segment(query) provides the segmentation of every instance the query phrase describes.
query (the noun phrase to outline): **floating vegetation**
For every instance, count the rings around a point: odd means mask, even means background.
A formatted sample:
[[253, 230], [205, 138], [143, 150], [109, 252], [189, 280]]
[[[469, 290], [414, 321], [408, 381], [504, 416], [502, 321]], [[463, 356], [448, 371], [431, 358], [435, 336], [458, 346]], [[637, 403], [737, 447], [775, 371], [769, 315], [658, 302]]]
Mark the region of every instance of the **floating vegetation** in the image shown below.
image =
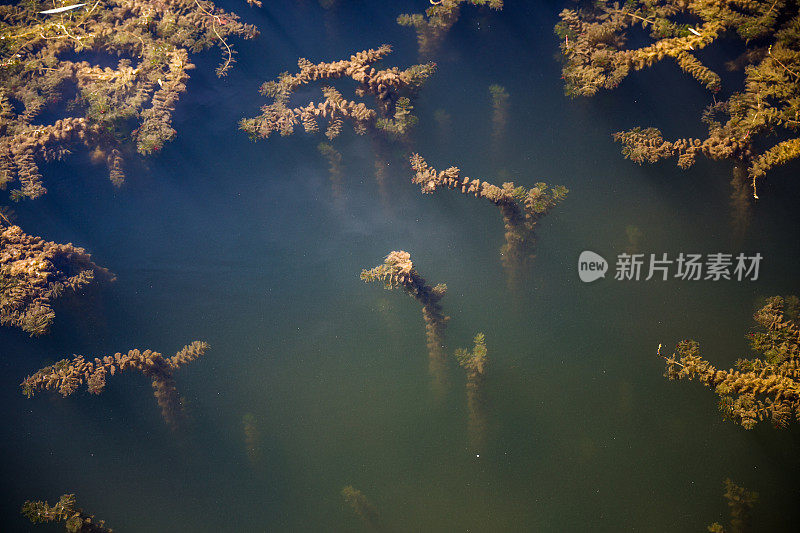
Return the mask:
[[22, 514], [33, 523], [44, 523], [64, 521], [66, 531], [72, 533], [113, 533], [112, 529], [106, 528], [103, 520], [96, 521], [94, 516], [88, 514], [76, 506], [76, 496], [72, 494], [66, 494], [61, 496], [58, 502], [52, 506], [43, 501], [26, 501], [22, 508]]
[[724, 482], [725, 491], [724, 495], [730, 509], [730, 525], [725, 527], [716, 522], [708, 526], [708, 531], [712, 533], [743, 533], [750, 531], [751, 523], [751, 513], [752, 509], [758, 501], [759, 497], [758, 493], [749, 491], [738, 485], [730, 479], [726, 479]]
[[437, 386], [437, 390], [441, 390], [445, 382], [445, 365], [446, 355], [444, 349], [444, 330], [450, 318], [443, 314], [440, 302], [447, 289], [446, 284], [438, 284], [433, 287], [429, 286], [423, 277], [416, 271], [410, 258], [410, 253], [403, 251], [393, 251], [386, 258], [383, 264], [368, 270], [362, 270], [360, 277], [365, 282], [379, 281], [384, 283], [384, 287], [389, 290], [401, 287], [422, 305], [423, 318], [426, 325], [426, 334], [429, 357], [429, 368]]
[[[188, 55], [216, 46], [223, 51], [223, 61], [216, 73], [222, 77], [234, 63], [234, 52], [227, 40], [233, 36], [251, 38], [257, 34], [255, 27], [240, 23], [237, 16], [218, 9], [209, 1], [165, 0], [156, 3], [140, 0], [111, 0], [93, 3], [54, 15], [41, 14], [41, 10], [53, 4], [32, 0], [13, 6], [0, 6], [0, 188], [18, 180], [19, 187], [11, 191], [11, 199], [38, 198], [46, 192], [38, 163], [64, 158], [73, 147], [82, 146], [93, 152], [93, 159], [106, 161], [113, 184], [120, 185], [124, 179], [122, 150], [127, 141], [132, 141], [143, 156], [158, 151], [177, 134], [171, 124], [173, 111], [180, 94], [186, 90], [187, 72], [193, 67]], [[116, 68], [100, 67], [97, 55], [115, 59]], [[46, 117], [61, 115], [54, 121]]]
[[[391, 152], [386, 142], [406, 139], [418, 118], [412, 114], [412, 99], [435, 69], [435, 63], [414, 65], [404, 70], [394, 67], [378, 71], [372, 66], [391, 52], [391, 45], [382, 45], [378, 50], [370, 49], [351, 56], [349, 60], [315, 64], [302, 57], [298, 62], [299, 73], [292, 75], [285, 71], [277, 80], [262, 84], [261, 93], [273, 99], [272, 103], [261, 107], [261, 115], [240, 120], [239, 127], [254, 139], [265, 138], [276, 132], [283, 136], [293, 135], [296, 127], [301, 126], [308, 133], [317, 133], [324, 124], [327, 140], [334, 140], [341, 132], [346, 120], [358, 135], [369, 134], [375, 154], [375, 175], [384, 203], [388, 203], [388, 195], [385, 189], [385, 175]], [[309, 103], [301, 107], [290, 107], [291, 96], [302, 86], [319, 80], [332, 81], [349, 78], [358, 84], [354, 92], [356, 97], [363, 98], [372, 95], [375, 104], [346, 99], [339, 90], [329, 85], [322, 87], [322, 101]], [[339, 167], [333, 146], [325, 143], [319, 145], [332, 170]]]
[[459, 167], [450, 167], [443, 171], [439, 171], [429, 166], [419, 154], [412, 154], [411, 165], [416, 174], [412, 179], [413, 183], [420, 185], [423, 193], [430, 194], [440, 188], [456, 189], [465, 194], [487, 199], [499, 208], [503, 216], [505, 227], [505, 243], [501, 249], [502, 262], [508, 273], [511, 281], [515, 284], [523, 268], [534, 258], [535, 229], [537, 222], [566, 196], [569, 190], [562, 186], [549, 187], [544, 183], [537, 183], [531, 190], [510, 182], [503, 183], [502, 188], [485, 181], [462, 176]]
[[[261, 94], [273, 99], [272, 103], [262, 107], [259, 117], [240, 120], [240, 128], [255, 138], [267, 138], [274, 132], [287, 136], [293, 134], [296, 126], [301, 125], [307, 133], [318, 133], [322, 121], [328, 122], [325, 135], [330, 139], [337, 137], [341, 131], [345, 120], [351, 123], [356, 133], [364, 134], [370, 131], [379, 131], [395, 137], [404, 135], [417, 121], [411, 113], [411, 98], [435, 69], [434, 63], [415, 65], [404, 70], [395, 67], [377, 71], [372, 65], [390, 53], [392, 46], [382, 45], [378, 50], [370, 49], [351, 56], [349, 60], [315, 64], [304, 58], [298, 60], [299, 73], [292, 75], [287, 72], [280, 75], [277, 81], [266, 82], [261, 88]], [[375, 107], [371, 108], [363, 102], [348, 100], [335, 88], [327, 85], [322, 88], [323, 100], [318, 103], [311, 102], [302, 107], [289, 107], [290, 98], [297, 89], [314, 81], [325, 80], [331, 81], [348, 77], [358, 84], [354, 94], [361, 98], [371, 95], [375, 98]]]
[[762, 330], [747, 335], [752, 349], [760, 353], [761, 357], [737, 360], [735, 369], [719, 370], [701, 357], [699, 343], [689, 340], [681, 341], [672, 355], [666, 358], [666, 376], [670, 379], [696, 379], [714, 390], [719, 397], [719, 408], [725, 418], [733, 421], [746, 429], [752, 429], [759, 422], [768, 420], [776, 427], [787, 427], [792, 418], [800, 418], [800, 383], [798, 379], [800, 364], [800, 332], [797, 321], [784, 309], [785, 299], [773, 296], [753, 317]]
[[485, 400], [483, 392], [487, 360], [487, 351], [484, 333], [478, 333], [474, 338], [474, 347], [471, 352], [462, 348], [456, 350], [454, 355], [459, 364], [466, 372], [466, 385], [469, 417], [468, 430], [471, 450], [479, 453], [485, 451], [487, 418], [485, 408]]
[[97, 279], [115, 280], [113, 274], [91, 261], [91, 256], [82, 248], [75, 247], [71, 244], [60, 244], [45, 241], [39, 237], [25, 234], [19, 226], [6, 226], [0, 221], [0, 324], [18, 327], [34, 336], [47, 333], [55, 317], [51, 302], [67, 291], [77, 291]]
[[107, 377], [131, 368], [143, 373], [147, 378], [151, 379], [155, 397], [161, 409], [163, 418], [172, 429], [176, 429], [184, 418], [173, 372], [183, 365], [193, 361], [205, 354], [209, 347], [206, 342], [194, 341], [169, 358], [164, 358], [160, 353], [149, 350], [142, 351], [134, 349], [125, 354], [118, 353], [89, 361], [79, 354], [71, 359], [63, 359], [52, 365], [43, 368], [25, 379], [21, 384], [23, 394], [29, 398], [38, 390], [56, 390], [65, 397], [73, 393], [81, 384], [86, 383], [88, 391], [93, 394], [100, 394], [105, 387]]
[[[728, 67], [745, 70], [744, 88], [723, 100], [715, 100], [701, 116], [708, 128], [706, 139], [687, 138], [667, 142], [657, 128], [636, 128], [614, 134], [614, 139], [623, 144], [623, 155], [638, 164], [677, 156], [680, 168], [690, 168], [699, 154], [714, 159], [741, 159], [747, 164], [753, 195], [757, 199], [756, 181], [771, 169], [800, 156], [800, 138], [796, 137], [800, 124], [800, 18], [794, 2], [782, 0], [721, 3], [717, 2], [670, 0], [656, 3], [642, 0], [630, 0], [620, 7], [620, 3], [605, 1], [592, 2], [587, 8], [562, 11], [555, 30], [560, 39], [566, 93], [571, 96], [591, 96], [601, 89], [613, 89], [631, 72], [650, 67], [666, 58], [672, 58], [680, 68], [715, 94], [723, 87], [720, 76], [701, 63], [696, 56], [698, 51], [716, 42], [724, 36], [739, 35], [747, 50]], [[628, 48], [629, 37], [634, 27], [640, 25], [648, 32], [652, 44], [639, 48]], [[782, 140], [763, 150], [768, 138], [777, 133]]]
[[487, 6], [495, 10], [501, 10], [503, 6], [503, 0], [441, 0], [437, 2], [431, 1], [431, 5], [426, 9], [425, 13], [403, 14], [397, 18], [397, 23], [403, 26], [410, 26], [416, 30], [420, 57], [425, 58], [431, 58], [437, 53], [445, 37], [452, 27], [459, 19], [462, 4], [467, 3], [474, 5]]

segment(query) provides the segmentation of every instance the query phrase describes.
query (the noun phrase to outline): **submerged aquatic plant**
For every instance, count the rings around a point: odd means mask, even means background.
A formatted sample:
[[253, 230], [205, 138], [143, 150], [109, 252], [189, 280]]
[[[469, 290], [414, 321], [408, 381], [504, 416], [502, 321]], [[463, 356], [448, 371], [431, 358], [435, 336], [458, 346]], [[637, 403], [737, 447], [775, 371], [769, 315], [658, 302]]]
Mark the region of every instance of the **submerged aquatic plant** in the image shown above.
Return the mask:
[[474, 5], [485, 6], [495, 10], [501, 10], [503, 6], [503, 0], [440, 0], [436, 2], [431, 1], [431, 5], [426, 9], [425, 13], [403, 14], [397, 17], [397, 23], [403, 26], [410, 26], [416, 30], [420, 57], [429, 58], [437, 53], [446, 35], [459, 18], [462, 4], [467, 3]]
[[82, 249], [69, 244], [60, 244], [45, 241], [39, 237], [25, 234], [19, 226], [9, 225], [0, 222], [0, 324], [18, 327], [34, 336], [47, 333], [55, 317], [51, 302], [63, 294], [66, 290], [77, 291], [93, 282], [96, 278], [114, 280], [113, 274], [91, 261], [91, 256]]
[[792, 418], [800, 418], [800, 332], [796, 315], [791, 312], [796, 300], [785, 300], [780, 297], [773, 297], [752, 317], [762, 330], [748, 335], [750, 345], [761, 356], [738, 360], [734, 369], [720, 370], [701, 357], [699, 343], [689, 340], [681, 341], [672, 355], [664, 358], [666, 362], [666, 376], [670, 379], [696, 379], [713, 389], [720, 398], [719, 407], [724, 417], [733, 421], [747, 429], [752, 429], [759, 422], [768, 420], [776, 427], [787, 427]]
[[430, 194], [441, 188], [457, 189], [465, 194], [487, 199], [499, 208], [504, 220], [506, 241], [501, 250], [502, 261], [512, 281], [517, 279], [522, 268], [534, 258], [535, 228], [539, 220], [543, 217], [567, 195], [568, 189], [563, 186], [548, 187], [546, 183], [538, 183], [530, 189], [507, 182], [500, 187], [479, 179], [471, 179], [462, 175], [458, 167], [450, 167], [443, 171], [439, 171], [429, 166], [419, 154], [413, 154], [411, 158], [411, 167], [416, 172], [411, 182], [420, 185], [423, 193]]
[[730, 511], [730, 523], [727, 528], [716, 522], [708, 526], [708, 531], [712, 533], [743, 533], [750, 531], [751, 523], [751, 513], [752, 509], [758, 501], [759, 497], [758, 493], [749, 491], [729, 479], [724, 480], [725, 491], [724, 496], [727, 501]]
[[486, 430], [486, 422], [485, 401], [483, 393], [483, 386], [485, 378], [487, 359], [487, 351], [484, 333], [479, 333], [473, 338], [474, 346], [471, 352], [462, 348], [456, 350], [454, 355], [459, 364], [466, 372], [466, 385], [469, 417], [468, 430], [472, 451], [482, 452], [485, 448]]
[[81, 384], [86, 383], [89, 393], [100, 394], [105, 387], [107, 377], [131, 368], [139, 371], [152, 381], [155, 397], [161, 409], [163, 418], [172, 429], [176, 429], [184, 418], [173, 372], [185, 364], [191, 362], [205, 354], [209, 347], [206, 342], [194, 341], [169, 358], [164, 358], [160, 353], [149, 350], [142, 351], [134, 349], [125, 354], [119, 353], [90, 361], [79, 355], [73, 357], [72, 360], [64, 359], [41, 369], [21, 382], [22, 394], [30, 398], [39, 390], [56, 390], [65, 397], [73, 393]]
[[[128, 140], [132, 141], [140, 154], [146, 155], [157, 151], [177, 134], [171, 124], [173, 110], [193, 67], [188, 55], [216, 46], [223, 50], [223, 61], [217, 72], [221, 77], [234, 62], [234, 52], [227, 40], [234, 35], [249, 38], [257, 34], [255, 27], [240, 22], [237, 16], [218, 9], [212, 2], [196, 0], [110, 0], [88, 3], [79, 8], [56, 14], [41, 14], [53, 3], [29, 0], [13, 6], [0, 6], [0, 188], [17, 180], [20, 187], [11, 191], [11, 199], [37, 198], [46, 192], [38, 166], [40, 162], [63, 158], [74, 147], [83, 146], [93, 151], [93, 160], [104, 160], [108, 166], [112, 182], [119, 186], [124, 180], [122, 152]], [[112, 60], [114, 68], [100, 66], [106, 57]]]
[[[313, 64], [305, 58], [298, 60], [299, 72], [295, 74], [283, 73], [276, 80], [262, 84], [261, 93], [271, 98], [273, 102], [262, 107], [260, 116], [240, 120], [240, 128], [254, 139], [268, 138], [274, 133], [286, 136], [293, 134], [299, 125], [308, 133], [317, 133], [323, 125], [326, 136], [330, 142], [340, 134], [345, 122], [349, 122], [357, 134], [368, 134], [375, 154], [375, 174], [382, 200], [388, 205], [388, 195], [385, 189], [385, 172], [391, 158], [390, 142], [406, 141], [417, 119], [413, 114], [412, 100], [426, 80], [435, 70], [435, 63], [414, 65], [403, 70], [396, 67], [378, 70], [373, 66], [391, 52], [391, 46], [383, 45], [377, 49], [365, 50], [351, 56], [349, 60]], [[338, 90], [329, 84], [322, 87], [322, 100], [293, 108], [291, 101], [293, 94], [305, 85], [318, 81], [331, 83], [348, 78], [356, 83], [355, 96], [368, 101], [349, 100]], [[337, 183], [341, 157], [331, 144], [321, 143], [318, 148], [328, 160], [334, 182], [334, 195], [340, 192]]]
[[[267, 82], [261, 88], [261, 93], [273, 99], [272, 103], [262, 107], [260, 116], [240, 120], [240, 128], [255, 138], [268, 138], [273, 132], [285, 136], [293, 134], [296, 126], [301, 125], [307, 133], [318, 133], [322, 119], [327, 122], [326, 135], [330, 139], [336, 138], [341, 131], [345, 120], [351, 122], [356, 133], [363, 134], [370, 130], [380, 131], [393, 136], [402, 136], [417, 120], [411, 113], [411, 98], [435, 69], [434, 63], [415, 65], [404, 70], [394, 67], [378, 71], [372, 66], [391, 52], [391, 46], [383, 45], [377, 49], [365, 50], [354, 55], [348, 60], [314, 64], [302, 57], [298, 62], [299, 73], [295, 74], [283, 73], [274, 81]], [[332, 81], [348, 77], [358, 84], [354, 94], [359, 97], [374, 96], [375, 108], [364, 103], [346, 99], [339, 91], [331, 86], [322, 87], [323, 100], [319, 103], [311, 102], [301, 107], [289, 107], [292, 94], [301, 87], [315, 81]]]
[[493, 152], [496, 157], [499, 156], [500, 150], [504, 142], [508, 125], [509, 103], [510, 96], [505, 87], [497, 84], [492, 84], [489, 89], [492, 105], [492, 140]]
[[244, 440], [246, 448], [246, 452], [248, 459], [252, 466], [256, 466], [260, 462], [262, 454], [261, 443], [261, 438], [258, 421], [254, 414], [248, 412], [243, 415], [242, 419], [242, 423], [244, 434]]
[[445, 143], [449, 141], [453, 134], [453, 122], [452, 115], [445, 110], [440, 108], [434, 112], [434, 120], [436, 124], [436, 131], [441, 143]]
[[359, 517], [364, 523], [367, 528], [372, 531], [380, 531], [385, 529], [382, 524], [382, 522], [376, 507], [372, 504], [362, 492], [351, 485], [343, 487], [341, 492], [342, 496], [345, 501]]
[[63, 494], [55, 505], [51, 506], [45, 501], [26, 501], [22, 508], [22, 514], [33, 523], [43, 523], [64, 521], [67, 533], [113, 533], [112, 529], [106, 527], [103, 520], [96, 521], [94, 516], [88, 514], [76, 506], [76, 496], [72, 494]]
[[329, 176], [334, 197], [340, 198], [342, 194], [343, 171], [342, 166], [343, 158], [342, 154], [329, 143], [322, 142], [318, 144], [317, 149], [321, 156], [327, 161], [329, 169]]
[[383, 282], [386, 289], [390, 290], [400, 287], [421, 304], [423, 316], [426, 326], [426, 334], [429, 357], [429, 367], [438, 387], [442, 386], [444, 382], [444, 365], [446, 357], [444, 350], [444, 333], [449, 317], [443, 314], [440, 302], [447, 289], [446, 284], [438, 284], [433, 287], [429, 286], [425, 280], [415, 269], [408, 252], [402, 251], [393, 251], [386, 258], [382, 264], [368, 270], [362, 270], [360, 277], [364, 282], [371, 282], [378, 281]]
[[[681, 169], [691, 166], [699, 154], [714, 159], [741, 159], [747, 164], [753, 195], [757, 199], [756, 180], [773, 168], [800, 156], [800, 34], [800, 14], [795, 3], [784, 0], [764, 0], [721, 2], [702, 0], [666, 0], [661, 2], [630, 0], [622, 4], [601, 0], [580, 9], [562, 10], [556, 32], [560, 39], [566, 93], [571, 96], [592, 96], [601, 89], [613, 89], [631, 72], [650, 67], [667, 58], [673, 59], [681, 69], [715, 94], [722, 89], [722, 78], [697, 59], [697, 52], [727, 36], [738, 35], [747, 49], [740, 57], [728, 64], [731, 69], [745, 69], [744, 87], [721, 101], [716, 98], [703, 114], [701, 119], [709, 126], [706, 139], [688, 138], [671, 141], [665, 140], [657, 128], [636, 128], [613, 135], [623, 146], [623, 155], [637, 163], [652, 162], [675, 156]], [[638, 25], [648, 32], [652, 44], [639, 48], [628, 48], [629, 36]], [[771, 147], [764, 148], [772, 134], [779, 134]]]

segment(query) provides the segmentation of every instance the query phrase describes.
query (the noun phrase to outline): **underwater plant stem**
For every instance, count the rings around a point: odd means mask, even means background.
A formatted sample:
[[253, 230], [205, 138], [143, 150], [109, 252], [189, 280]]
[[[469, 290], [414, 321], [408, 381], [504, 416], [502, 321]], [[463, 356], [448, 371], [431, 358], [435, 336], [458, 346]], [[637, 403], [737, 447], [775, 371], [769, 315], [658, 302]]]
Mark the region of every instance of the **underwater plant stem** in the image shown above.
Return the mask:
[[227, 42], [223, 39], [217, 31], [215, 23], [219, 23], [220, 17], [211, 13], [201, 6], [198, 0], [194, 0], [199, 9], [213, 19], [212, 22], [212, 30], [217, 37], [222, 43], [225, 47], [228, 55], [225, 63], [221, 68], [220, 66], [219, 72], [223, 72], [227, 69], [230, 64], [232, 60], [232, 51], [230, 47]]

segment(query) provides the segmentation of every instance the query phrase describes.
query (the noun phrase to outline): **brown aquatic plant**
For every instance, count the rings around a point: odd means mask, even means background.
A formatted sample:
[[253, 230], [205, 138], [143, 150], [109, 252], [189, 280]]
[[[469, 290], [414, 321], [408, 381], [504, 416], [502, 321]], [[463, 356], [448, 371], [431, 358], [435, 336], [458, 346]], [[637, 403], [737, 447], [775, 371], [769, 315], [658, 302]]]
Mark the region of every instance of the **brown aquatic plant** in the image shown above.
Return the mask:
[[643, 232], [637, 225], [628, 225], [625, 229], [627, 244], [625, 248], [625, 252], [631, 255], [641, 253], [641, 242], [644, 236]]
[[[268, 138], [273, 132], [285, 136], [293, 134], [296, 126], [302, 126], [307, 133], [318, 133], [321, 121], [327, 124], [325, 134], [329, 140], [339, 136], [345, 121], [350, 122], [357, 134], [379, 131], [393, 137], [401, 137], [417, 122], [412, 113], [411, 99], [436, 67], [433, 63], [415, 65], [404, 70], [395, 67], [377, 71], [373, 65], [391, 52], [391, 46], [383, 45], [377, 49], [364, 50], [344, 60], [314, 64], [302, 57], [298, 62], [299, 73], [294, 74], [282, 73], [277, 80], [262, 84], [261, 93], [273, 100], [270, 104], [263, 106], [260, 115], [254, 118], [245, 118], [240, 121], [240, 128], [255, 138]], [[291, 107], [290, 101], [294, 92], [305, 85], [318, 81], [332, 81], [350, 77], [357, 84], [355, 95], [360, 98], [374, 97], [374, 108], [365, 103], [347, 99], [336, 89], [331, 86], [322, 86], [322, 100], [317, 103], [312, 101], [301, 107]]]
[[727, 528], [716, 522], [707, 527], [708, 531], [712, 533], [745, 533], [751, 530], [751, 513], [752, 509], [758, 501], [759, 497], [758, 493], [750, 491], [738, 485], [730, 479], [726, 479], [724, 482], [725, 491], [724, 496], [727, 501], [730, 511], [730, 523]]
[[535, 230], [538, 221], [544, 216], [566, 196], [569, 190], [562, 186], [549, 187], [544, 183], [537, 183], [530, 189], [507, 182], [500, 187], [483, 180], [462, 176], [459, 168], [452, 166], [441, 172], [429, 166], [419, 154], [412, 154], [411, 165], [415, 173], [412, 182], [419, 185], [423, 193], [430, 194], [441, 188], [454, 189], [464, 194], [486, 199], [499, 208], [504, 220], [505, 230], [505, 243], [501, 249], [502, 262], [513, 281], [518, 278], [522, 268], [534, 258]]
[[253, 466], [259, 464], [262, 456], [261, 437], [257, 418], [251, 413], [245, 413], [242, 418], [242, 422], [246, 451], [248, 459]]
[[183, 365], [193, 361], [205, 354], [209, 347], [206, 342], [194, 341], [169, 358], [164, 358], [160, 353], [149, 350], [141, 351], [135, 348], [124, 354], [118, 353], [89, 361], [79, 354], [71, 359], [63, 359], [52, 365], [43, 368], [27, 378], [21, 383], [22, 393], [29, 398], [40, 390], [56, 390], [65, 397], [73, 393], [80, 385], [85, 383], [89, 392], [93, 394], [100, 394], [105, 387], [107, 378], [131, 368], [140, 372], [150, 379], [155, 397], [161, 409], [163, 418], [172, 429], [176, 429], [183, 420], [184, 416], [173, 373]]
[[[53, 6], [51, 2], [31, 0], [0, 7], [0, 188], [17, 181], [20, 186], [11, 191], [11, 199], [37, 198], [46, 192], [39, 168], [40, 162], [61, 159], [75, 147], [85, 147], [96, 161], [106, 161], [113, 184], [120, 185], [124, 179], [122, 152], [131, 140], [140, 154], [146, 155], [157, 151], [177, 134], [171, 124], [176, 101], [185, 90], [189, 70], [194, 68], [188, 56], [215, 46], [223, 51], [223, 62], [216, 73], [223, 76], [233, 63], [234, 53], [228, 41], [232, 36], [253, 37], [257, 32], [253, 26], [240, 23], [237, 16], [218, 9], [212, 2], [196, 0], [111, 0], [91, 2], [79, 8], [56, 14], [39, 13]], [[108, 58], [113, 66], [101, 66]]]
[[453, 124], [452, 115], [445, 110], [440, 108], [434, 112], [434, 118], [436, 125], [437, 134], [441, 143], [448, 143], [453, 135]]
[[[326, 136], [330, 142], [340, 134], [347, 121], [358, 135], [368, 134], [375, 154], [375, 175], [384, 204], [389, 205], [389, 196], [385, 189], [386, 169], [391, 159], [391, 142], [407, 141], [418, 118], [412, 114], [412, 100], [435, 69], [435, 63], [420, 64], [401, 70], [397, 67], [379, 70], [373, 66], [391, 52], [391, 46], [383, 45], [377, 49], [364, 50], [344, 60], [314, 64], [302, 57], [298, 62], [299, 72], [295, 74], [283, 73], [276, 80], [262, 84], [261, 93], [272, 99], [272, 103], [262, 106], [260, 116], [242, 119], [238, 125], [254, 139], [269, 138], [274, 132], [284, 136], [293, 135], [297, 126], [302, 126], [305, 132], [315, 134], [324, 126]], [[354, 92], [358, 100], [349, 100], [337, 89], [329, 85], [322, 86], [322, 101], [295, 106], [291, 102], [294, 93], [305, 85], [318, 81], [334, 82], [345, 78], [357, 83]], [[333, 177], [340, 166], [338, 153], [330, 143], [323, 143], [324, 156], [328, 158]]]
[[733, 167], [730, 183], [731, 187], [730, 200], [729, 204], [730, 208], [730, 219], [733, 235], [736, 239], [737, 243], [741, 243], [745, 236], [752, 217], [753, 208], [750, 198], [750, 183], [747, 177], [746, 170], [740, 164]]
[[343, 177], [343, 172], [342, 167], [343, 157], [341, 153], [333, 147], [330, 143], [323, 142], [318, 144], [317, 148], [320, 155], [326, 159], [329, 167], [329, 176], [333, 193], [336, 198], [341, 197], [342, 193]]
[[66, 531], [70, 533], [113, 533], [112, 529], [106, 527], [103, 520], [95, 520], [94, 516], [88, 514], [77, 506], [75, 494], [63, 494], [55, 505], [51, 506], [45, 501], [26, 501], [22, 508], [22, 514], [33, 523], [43, 523], [64, 521]]
[[429, 355], [429, 367], [438, 390], [443, 386], [445, 379], [445, 366], [446, 355], [444, 349], [444, 333], [449, 317], [444, 315], [440, 303], [447, 290], [446, 284], [441, 284], [431, 287], [415, 268], [407, 251], [392, 251], [386, 258], [382, 264], [368, 270], [362, 270], [360, 277], [365, 282], [383, 281], [385, 289], [390, 290], [400, 287], [421, 304], [423, 316], [426, 326], [426, 336]]
[[373, 145], [374, 149], [374, 162], [375, 176], [381, 201], [384, 206], [391, 206], [392, 204], [391, 199], [387, 190], [387, 170], [390, 165], [389, 157], [387, 156], [385, 148], [380, 142]]
[[346, 503], [359, 517], [364, 523], [368, 530], [375, 531], [381, 531], [385, 530], [381, 519], [376, 507], [372, 504], [362, 492], [351, 485], [343, 487], [341, 492], [342, 496]]
[[733, 369], [719, 370], [700, 356], [700, 347], [697, 342], [689, 340], [681, 341], [672, 355], [664, 358], [666, 362], [666, 376], [670, 379], [696, 379], [715, 391], [720, 398], [719, 406], [724, 418], [729, 419], [747, 429], [752, 429], [759, 422], [768, 420], [776, 427], [787, 427], [792, 418], [800, 418], [800, 333], [796, 314], [792, 314], [796, 300], [773, 297], [752, 317], [761, 328], [747, 336], [752, 349], [760, 356], [738, 359]]
[[492, 84], [489, 89], [492, 105], [492, 140], [493, 152], [497, 158], [500, 154], [501, 148], [505, 141], [507, 126], [508, 126], [509, 104], [509, 100], [510, 96], [505, 87], [497, 84]]
[[55, 317], [51, 302], [67, 291], [78, 291], [97, 279], [115, 280], [113, 274], [92, 262], [91, 257], [84, 249], [68, 244], [60, 244], [45, 241], [40, 237], [25, 234], [19, 226], [0, 223], [0, 324], [18, 327], [34, 336], [47, 333]]
[[14, 220], [16, 219], [16, 215], [13, 209], [12, 209], [7, 206], [0, 206], [0, 226], [4, 225], [9, 226], [14, 225]]
[[[615, 139], [623, 145], [623, 155], [639, 164], [676, 156], [681, 169], [691, 166], [699, 154], [716, 160], [732, 158], [744, 161], [751, 183], [753, 197], [757, 198], [756, 180], [773, 168], [800, 156], [800, 26], [800, 16], [795, 3], [784, 0], [762, 0], [719, 2], [707, 0], [667, 0], [659, 2], [644, 0], [630, 0], [622, 4], [600, 0], [580, 9], [568, 9], [561, 12], [556, 32], [560, 40], [566, 93], [571, 96], [591, 96], [601, 89], [613, 89], [631, 72], [650, 67], [667, 58], [672, 58], [680, 68], [713, 93], [722, 90], [722, 78], [698, 60], [697, 52], [727, 36], [737, 35], [747, 49], [740, 57], [728, 64], [731, 69], [744, 69], [744, 86], [723, 99], [714, 98], [701, 117], [709, 129], [706, 139], [688, 138], [666, 141], [657, 128], [636, 128], [615, 134]], [[652, 43], [638, 48], [628, 46], [630, 35], [639, 24], [646, 31]]]
[[397, 23], [403, 26], [410, 26], [416, 30], [420, 57], [425, 58], [431, 58], [437, 53], [445, 37], [452, 27], [458, 21], [462, 4], [468, 3], [472, 5], [485, 6], [495, 10], [501, 10], [503, 6], [503, 0], [440, 0], [431, 2], [425, 13], [403, 14], [397, 17]]
[[466, 371], [466, 387], [469, 418], [468, 429], [471, 451], [479, 453], [485, 451], [486, 441], [486, 432], [487, 420], [483, 387], [485, 379], [487, 360], [487, 351], [484, 333], [478, 333], [474, 338], [474, 346], [472, 352], [462, 348], [455, 351], [455, 357], [459, 364]]

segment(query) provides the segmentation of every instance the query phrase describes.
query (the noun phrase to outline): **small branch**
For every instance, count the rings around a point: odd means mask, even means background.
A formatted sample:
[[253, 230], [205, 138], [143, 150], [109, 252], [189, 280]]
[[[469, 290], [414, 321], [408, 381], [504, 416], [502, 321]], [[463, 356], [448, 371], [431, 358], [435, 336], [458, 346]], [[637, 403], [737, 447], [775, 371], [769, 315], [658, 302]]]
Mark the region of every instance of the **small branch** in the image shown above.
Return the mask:
[[655, 21], [650, 20], [642, 17], [638, 15], [628, 12], [624, 10], [616, 10], [617, 13], [620, 13], [624, 15], [627, 15], [640, 20], [646, 23], [655, 24]]
[[224, 39], [219, 34], [216, 29], [215, 22], [219, 23], [220, 17], [217, 15], [215, 15], [202, 7], [198, 0], [194, 0], [196, 5], [200, 8], [200, 10], [213, 19], [212, 22], [212, 29], [219, 40], [220, 40], [227, 50], [228, 57], [225, 63], [218, 72], [223, 72], [227, 69], [230, 64], [232, 60], [232, 51], [230, 47]]
[[799, 75], [791, 70], [783, 64], [783, 63], [773, 56], [771, 56], [771, 51], [772, 45], [770, 45], [768, 49], [768, 55], [776, 62], [788, 72], [794, 76], [800, 79], [800, 75]]

